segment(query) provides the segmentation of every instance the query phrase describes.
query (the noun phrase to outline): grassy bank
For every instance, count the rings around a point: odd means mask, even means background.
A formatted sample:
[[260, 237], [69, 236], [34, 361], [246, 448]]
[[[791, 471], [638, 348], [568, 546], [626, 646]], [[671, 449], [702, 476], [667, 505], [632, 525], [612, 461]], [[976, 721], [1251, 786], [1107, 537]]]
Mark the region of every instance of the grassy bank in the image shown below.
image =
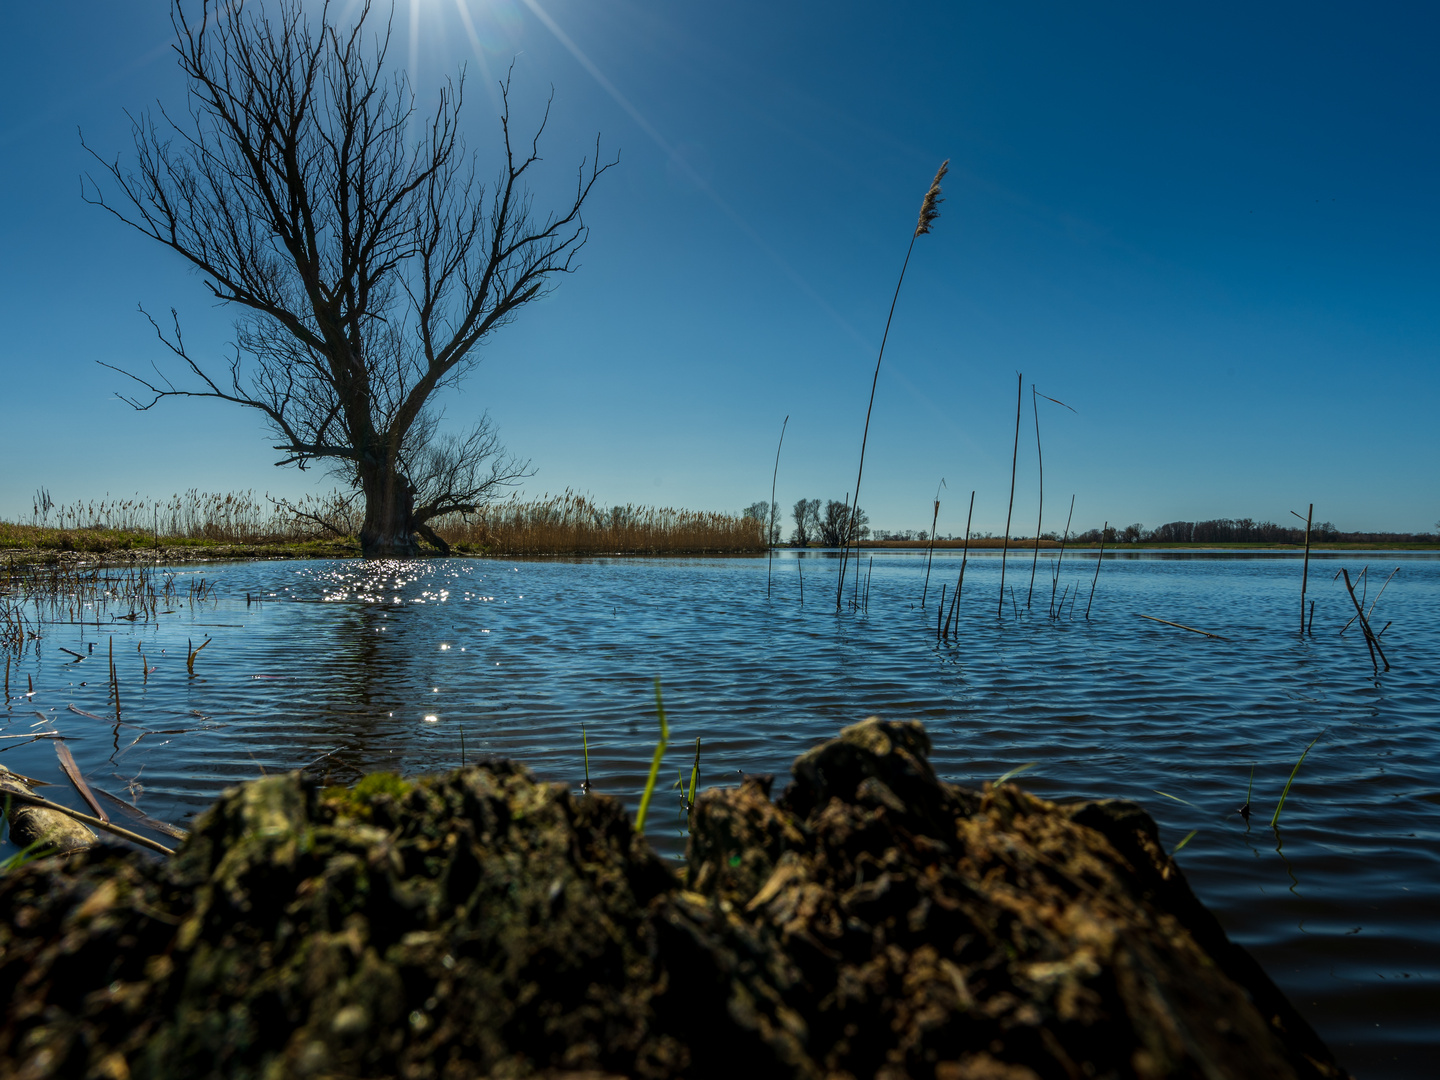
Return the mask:
[[[1131, 543], [1106, 542], [1106, 552], [1122, 552], [1168, 550], [1211, 551], [1240, 550], [1266, 550], [1303, 552], [1304, 544], [1241, 542], [1225, 543], [1189, 542], [1142, 542]], [[1440, 550], [1440, 539], [1429, 543], [1409, 541], [1397, 542], [1376, 541], [1372, 542], [1353, 541], [1311, 542], [1311, 552], [1333, 550]], [[927, 550], [931, 544], [928, 540], [899, 541], [874, 540], [859, 542], [855, 547], [877, 549], [908, 549]], [[1006, 543], [1000, 538], [977, 539], [972, 537], [969, 542], [969, 549], [1002, 549]], [[1077, 541], [1073, 539], [1065, 543], [1066, 550], [1098, 550], [1099, 541]], [[1010, 551], [1034, 550], [1034, 538], [1022, 538], [1009, 541]], [[933, 543], [936, 549], [961, 549], [965, 546], [962, 540], [937, 540]], [[1060, 549], [1060, 541], [1042, 539], [1039, 546], [1042, 551]]]
[[[223, 495], [191, 491], [163, 501], [136, 498], [38, 507], [32, 524], [0, 521], [0, 556], [12, 562], [50, 561], [55, 559], [132, 558], [174, 562], [234, 558], [311, 558], [359, 556], [361, 516], [356, 507], [338, 496], [314, 497], [293, 505], [248, 493]], [[641, 506], [602, 507], [586, 497], [570, 493], [533, 500], [507, 500], [470, 515], [452, 515], [429, 522], [437, 534], [458, 554], [494, 556], [599, 554], [758, 554], [765, 550], [762, 524], [736, 515]]]

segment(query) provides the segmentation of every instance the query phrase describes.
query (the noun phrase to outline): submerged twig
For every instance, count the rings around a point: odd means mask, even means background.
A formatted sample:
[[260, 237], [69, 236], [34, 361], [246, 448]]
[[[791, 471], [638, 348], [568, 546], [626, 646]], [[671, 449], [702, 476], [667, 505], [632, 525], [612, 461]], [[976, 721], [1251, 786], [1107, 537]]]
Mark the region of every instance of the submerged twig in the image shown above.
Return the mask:
[[1138, 617], [1166, 625], [1189, 631], [1195, 633], [1211, 638], [1222, 640], [1229, 640], [1221, 635], [1216, 634], [1177, 623], [1142, 614], [1136, 613]]
[[81, 812], [51, 801], [42, 796], [14, 791], [7, 791], [7, 797], [12, 798], [64, 814], [93, 827], [112, 833], [140, 846], [168, 855], [173, 855], [174, 851], [155, 841], [105, 820]]

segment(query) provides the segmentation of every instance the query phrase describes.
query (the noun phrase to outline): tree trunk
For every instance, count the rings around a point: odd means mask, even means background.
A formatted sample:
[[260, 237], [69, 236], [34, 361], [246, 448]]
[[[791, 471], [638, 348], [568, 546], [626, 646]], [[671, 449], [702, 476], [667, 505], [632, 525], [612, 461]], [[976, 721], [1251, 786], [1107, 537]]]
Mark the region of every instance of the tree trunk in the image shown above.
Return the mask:
[[421, 551], [414, 537], [413, 492], [407, 479], [392, 466], [380, 466], [372, 474], [362, 476], [362, 488], [365, 499], [365, 517], [360, 536], [363, 557], [368, 558], [405, 558], [417, 556]]

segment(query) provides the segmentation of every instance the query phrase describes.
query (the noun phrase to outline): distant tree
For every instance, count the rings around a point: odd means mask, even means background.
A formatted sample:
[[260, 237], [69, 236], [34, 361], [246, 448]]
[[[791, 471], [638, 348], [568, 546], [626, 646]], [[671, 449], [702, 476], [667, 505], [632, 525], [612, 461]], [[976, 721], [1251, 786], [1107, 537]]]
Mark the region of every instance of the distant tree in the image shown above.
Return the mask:
[[1140, 541], [1146, 537], [1146, 532], [1142, 523], [1135, 523], [1125, 527], [1120, 533], [1118, 538], [1120, 542], [1131, 543], [1135, 543]]
[[282, 465], [326, 462], [364, 497], [361, 545], [366, 555], [416, 555], [415, 531], [438, 543], [425, 522], [442, 514], [473, 511], [501, 486], [528, 475], [527, 466], [503, 453], [486, 418], [468, 434], [438, 440], [435, 394], [461, 380], [493, 333], [572, 270], [587, 236], [580, 209], [608, 164], [581, 161], [573, 191], [553, 213], [536, 212], [527, 185], [536, 164], [543, 119], [528, 147], [512, 140], [507, 82], [501, 86], [500, 151], [491, 185], [459, 132], [463, 78], [441, 89], [434, 112], [419, 116], [407, 77], [387, 72], [388, 27], [367, 26], [369, 2], [346, 27], [324, 6], [308, 18], [299, 0], [258, 3], [175, 0], [170, 11], [179, 66], [188, 80], [189, 108], [134, 119], [134, 166], [96, 155], [107, 174], [105, 188], [88, 182], [85, 197], [189, 261], [217, 301], [240, 310], [231, 357], [219, 366], [194, 355], [181, 336], [177, 315], [168, 331], [151, 322], [188, 381], [124, 372], [147, 392], [129, 403], [142, 411], [169, 397], [212, 397], [258, 411], [274, 434]]
[[762, 536], [764, 525], [769, 524], [771, 529], [770, 544], [781, 543], [783, 527], [783, 520], [780, 515], [778, 503], [774, 504], [763, 500], [750, 504], [742, 513], [742, 517], [762, 523]]
[[802, 547], [819, 539], [821, 529], [819, 513], [821, 503], [819, 499], [809, 499], [801, 498], [792, 507], [792, 518], [796, 526], [792, 533], [791, 542], [796, 546]]
[[826, 502], [824, 519], [820, 522], [820, 534], [822, 543], [828, 547], [837, 547], [844, 543], [852, 544], [869, 536], [868, 517], [862, 508], [856, 513], [849, 508], [846, 503], [830, 500]]

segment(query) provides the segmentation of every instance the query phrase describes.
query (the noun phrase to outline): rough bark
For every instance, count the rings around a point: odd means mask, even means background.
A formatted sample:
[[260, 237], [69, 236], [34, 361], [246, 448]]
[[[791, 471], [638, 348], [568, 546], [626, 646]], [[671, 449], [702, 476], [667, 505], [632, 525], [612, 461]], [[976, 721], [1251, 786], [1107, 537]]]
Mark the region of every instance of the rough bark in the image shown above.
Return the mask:
[[389, 73], [390, 24], [369, 23], [371, 4], [310, 6], [295, 0], [267, 4], [174, 0], [171, 12], [176, 58], [188, 84], [188, 107], [133, 117], [134, 158], [95, 154], [101, 180], [84, 182], [84, 197], [190, 262], [217, 301], [238, 314], [229, 364], [187, 348], [173, 308], [170, 329], [150, 320], [180, 374], [119, 370], [139, 388], [127, 401], [142, 412], [171, 397], [213, 398], [259, 412], [276, 438], [277, 466], [325, 463], [356, 477], [368, 503], [361, 545], [369, 556], [406, 556], [418, 551], [394, 472], [397, 468], [421, 489], [419, 519], [465, 510], [524, 473], [525, 465], [504, 455], [485, 417], [465, 436], [442, 436], [430, 446], [438, 421], [435, 397], [475, 367], [492, 335], [574, 270], [587, 235], [581, 210], [598, 178], [615, 162], [581, 159], [572, 194], [542, 213], [529, 190], [549, 107], [526, 144], [512, 132], [508, 77], [500, 84], [499, 153], [485, 164], [467, 149], [459, 129], [464, 75], [441, 86], [433, 112], [419, 114], [407, 79]]
[[415, 540], [414, 495], [407, 479], [393, 468], [376, 470], [373, 474], [362, 479], [362, 489], [365, 500], [365, 514], [360, 537], [362, 552], [365, 558], [399, 558], [416, 556], [421, 552]]
[[968, 792], [935, 779], [920, 725], [866, 721], [799, 758], [789, 790], [772, 803], [767, 777], [704, 793], [694, 808], [686, 885], [635, 834], [618, 801], [535, 783], [523, 768], [500, 761], [417, 783], [373, 775], [353, 789], [318, 790], [295, 774], [256, 781], [226, 793], [167, 865], [102, 847], [0, 876], [0, 1074], [42, 1077], [338, 1076], [511, 1077], [996, 1078], [1345, 1077], [1328, 1050], [1243, 949], [1230, 942], [1156, 842], [1155, 824], [1137, 805], [1107, 800], [1060, 808], [1011, 786]]

